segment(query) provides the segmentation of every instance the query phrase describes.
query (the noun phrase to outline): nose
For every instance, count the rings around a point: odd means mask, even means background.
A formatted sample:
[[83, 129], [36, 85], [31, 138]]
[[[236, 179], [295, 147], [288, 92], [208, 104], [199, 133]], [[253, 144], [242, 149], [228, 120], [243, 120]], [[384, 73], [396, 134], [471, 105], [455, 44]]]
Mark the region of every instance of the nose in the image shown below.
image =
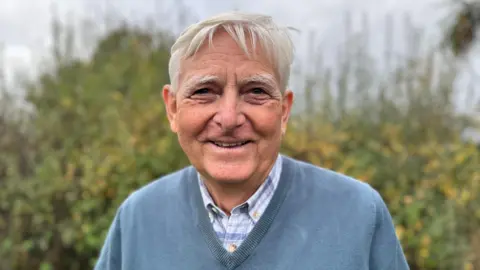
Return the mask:
[[241, 126], [245, 122], [245, 118], [244, 114], [240, 111], [240, 100], [236, 92], [237, 91], [225, 91], [218, 101], [217, 111], [213, 119], [214, 122], [221, 128], [223, 132], [228, 132], [233, 130]]

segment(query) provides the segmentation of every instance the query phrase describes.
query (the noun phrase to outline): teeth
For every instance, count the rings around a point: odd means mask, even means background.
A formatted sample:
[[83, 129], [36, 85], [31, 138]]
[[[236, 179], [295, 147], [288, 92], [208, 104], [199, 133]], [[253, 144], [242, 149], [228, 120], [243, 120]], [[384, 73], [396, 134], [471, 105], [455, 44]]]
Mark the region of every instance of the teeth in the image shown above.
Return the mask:
[[247, 142], [230, 143], [212, 142], [216, 145], [222, 147], [236, 147], [241, 146], [247, 143]]

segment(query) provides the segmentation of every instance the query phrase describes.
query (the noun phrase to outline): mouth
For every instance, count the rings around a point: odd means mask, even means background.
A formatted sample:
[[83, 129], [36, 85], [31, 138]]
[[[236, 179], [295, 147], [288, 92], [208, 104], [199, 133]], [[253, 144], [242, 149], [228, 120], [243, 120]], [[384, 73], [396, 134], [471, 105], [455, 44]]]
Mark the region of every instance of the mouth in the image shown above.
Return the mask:
[[244, 140], [246, 141], [229, 142], [211, 141], [208, 142], [218, 147], [230, 149], [233, 148], [238, 148], [247, 145], [247, 144], [253, 142], [249, 140]]

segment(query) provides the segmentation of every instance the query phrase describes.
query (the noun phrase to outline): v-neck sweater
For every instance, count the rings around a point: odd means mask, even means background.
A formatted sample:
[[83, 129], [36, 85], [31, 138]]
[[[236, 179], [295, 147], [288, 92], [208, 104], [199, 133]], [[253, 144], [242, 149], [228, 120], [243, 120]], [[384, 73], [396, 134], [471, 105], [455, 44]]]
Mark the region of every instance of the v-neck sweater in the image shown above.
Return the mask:
[[134, 192], [119, 207], [105, 240], [94, 270], [209, 269], [260, 269], [264, 270], [299, 269], [372, 270], [409, 270], [399, 241], [396, 236], [393, 221], [380, 194], [369, 185], [344, 175], [284, 156], [282, 160], [282, 171], [277, 189], [265, 211], [242, 244], [233, 253], [225, 250], [214, 231], [203, 203], [197, 180], [197, 171], [191, 166], [158, 179]]
[[236, 206], [231, 210], [228, 216], [213, 200], [200, 174], [198, 174], [198, 181], [201, 192], [204, 207], [209, 214], [210, 221], [219, 239], [222, 243], [225, 249], [232, 251], [242, 244], [242, 243], [249, 234], [265, 211], [275, 193], [276, 188], [280, 179], [282, 164], [282, 155], [279, 154], [269, 174], [266, 179], [254, 193], [244, 202]]

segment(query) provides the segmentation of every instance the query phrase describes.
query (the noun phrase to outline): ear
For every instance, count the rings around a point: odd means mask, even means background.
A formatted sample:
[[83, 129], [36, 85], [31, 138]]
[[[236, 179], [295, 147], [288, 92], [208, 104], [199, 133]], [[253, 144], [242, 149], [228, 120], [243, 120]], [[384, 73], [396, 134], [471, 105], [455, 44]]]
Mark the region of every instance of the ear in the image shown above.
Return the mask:
[[282, 102], [282, 133], [285, 134], [287, 127], [287, 125], [291, 111], [292, 105], [293, 105], [294, 95], [292, 91], [287, 89], [284, 94]]
[[171, 85], [166, 84], [163, 88], [163, 89], [162, 93], [166, 111], [168, 120], [169, 120], [171, 130], [175, 133], [177, 132], [176, 114], [177, 112], [177, 101], [175, 93], [172, 90]]

